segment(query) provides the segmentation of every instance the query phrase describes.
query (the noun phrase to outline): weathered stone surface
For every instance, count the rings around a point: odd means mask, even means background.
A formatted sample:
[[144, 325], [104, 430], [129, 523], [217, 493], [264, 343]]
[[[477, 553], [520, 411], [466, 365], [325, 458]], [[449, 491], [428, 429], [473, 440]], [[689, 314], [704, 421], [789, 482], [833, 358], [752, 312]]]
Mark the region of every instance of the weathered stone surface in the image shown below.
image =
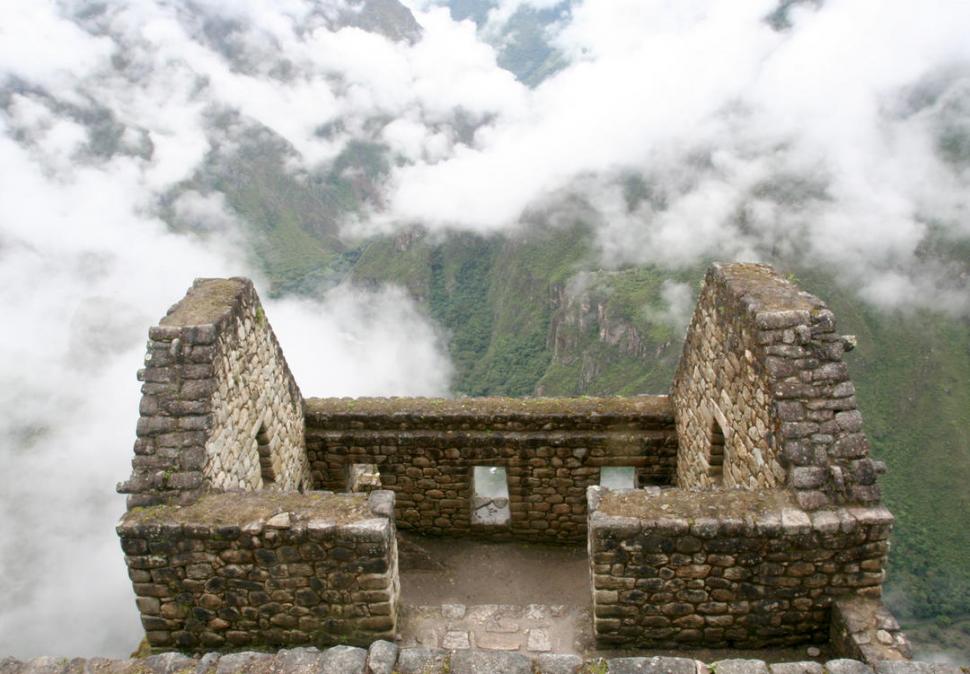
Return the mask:
[[165, 503], [188, 503], [206, 488], [253, 490], [263, 488], [294, 490], [311, 482], [305, 449], [302, 398], [249, 279], [198, 279], [185, 297], [149, 333], [150, 339], [141, 378], [144, 382], [132, 477], [118, 488], [129, 494], [129, 507]]
[[436, 649], [431, 649], [423, 647], [415, 647], [413, 648], [404, 648], [400, 650], [396, 667], [397, 674], [437, 674], [443, 670], [445, 664], [450, 656], [446, 652]]
[[579, 674], [583, 665], [583, 661], [579, 656], [564, 654], [545, 654], [538, 655], [537, 664], [539, 674]]
[[[879, 590], [888, 546], [877, 543], [886, 525], [877, 508], [839, 507], [810, 516], [793, 506], [791, 492], [776, 490], [689, 491], [670, 487], [655, 495], [637, 491], [614, 492], [591, 487], [589, 530], [590, 572], [593, 585], [594, 632], [601, 643], [614, 647], [683, 649], [685, 644], [758, 648], [825, 641], [830, 636], [841, 649], [846, 642], [831, 631], [840, 612], [830, 608], [834, 599], [866, 603], [872, 616], [870, 629], [875, 630], [878, 600], [853, 597], [859, 590]], [[869, 653], [838, 650], [850, 657], [870, 659]], [[697, 536], [685, 537], [686, 521]]]
[[394, 643], [384, 640], [377, 640], [369, 646], [365, 669], [366, 674], [391, 674], [396, 663], [399, 651], [399, 647]]
[[882, 661], [875, 664], [875, 668], [876, 674], [964, 674], [968, 669], [949, 664], [908, 661]]
[[[667, 396], [642, 396], [635, 398], [548, 399], [520, 400], [505, 398], [467, 399], [461, 401], [409, 399], [306, 399], [306, 446], [315, 484], [337, 491], [346, 488], [345, 475], [357, 465], [377, 465], [382, 487], [396, 493], [395, 521], [398, 527], [419, 532], [534, 541], [577, 542], [585, 541], [586, 487], [599, 484], [601, 466], [633, 466], [640, 484], [669, 484], [673, 481], [677, 448], [673, 411]], [[490, 457], [491, 465], [505, 469], [509, 486], [515, 485], [516, 497], [475, 496], [472, 467], [482, 464], [482, 456]], [[501, 518], [472, 517], [476, 504], [483, 506], [477, 514], [501, 505]]]
[[846, 366], [842, 360], [843, 344], [833, 340], [834, 318], [821, 300], [804, 292], [763, 264], [715, 264], [710, 268], [696, 306], [671, 391], [677, 413], [678, 444], [677, 483], [684, 488], [723, 486], [758, 489], [788, 486], [802, 493], [797, 502], [806, 509], [822, 508], [831, 503], [878, 502], [874, 465], [864, 460], [869, 451]]
[[451, 674], [493, 674], [499, 672], [506, 674], [533, 674], [532, 661], [524, 655], [513, 653], [473, 651], [468, 650], [455, 652], [451, 659]]
[[272, 674], [317, 674], [322, 669], [325, 657], [317, 648], [296, 648], [294, 649], [286, 649], [278, 651], [274, 657], [268, 671]]
[[26, 674], [63, 674], [67, 668], [69, 662], [66, 658], [62, 658], [49, 656], [39, 656], [26, 661], [20, 667], [19, 673]]
[[824, 674], [824, 668], [820, 663], [808, 661], [802, 662], [780, 663], [769, 664], [769, 668], [771, 674]]
[[747, 659], [728, 659], [712, 663], [712, 668], [719, 674], [769, 674], [769, 670], [767, 664], [761, 660]]
[[258, 674], [265, 671], [269, 666], [273, 656], [267, 653], [247, 651], [221, 655], [215, 667], [215, 674]]
[[399, 592], [396, 539], [392, 520], [374, 517], [366, 494], [286, 493], [263, 492], [209, 494], [184, 507], [156, 506], [127, 513], [118, 526], [123, 548], [131, 553], [126, 558], [131, 571], [150, 571], [148, 579], [160, 582], [133, 582], [150, 645], [194, 649], [202, 646], [244, 648], [253, 644], [282, 646], [316, 640], [368, 645], [375, 639], [394, 637]]
[[873, 669], [864, 663], [855, 660], [845, 659], [836, 659], [825, 662], [825, 667], [827, 674], [873, 674]]
[[627, 657], [623, 658], [614, 658], [607, 661], [608, 667], [606, 671], [610, 674], [697, 674], [697, 662], [686, 658], [670, 657], [652, 657], [648, 658], [634, 657]]
[[145, 658], [142, 662], [153, 674], [173, 674], [184, 671], [188, 669], [194, 669], [198, 663], [197, 660], [186, 656], [180, 653], [169, 652]]
[[319, 674], [364, 674], [364, 670], [368, 652], [361, 648], [346, 646], [336, 646], [323, 651], [322, 666]]
[[5, 657], [0, 660], [0, 674], [16, 674], [21, 668], [23, 663], [18, 659], [10, 657]]

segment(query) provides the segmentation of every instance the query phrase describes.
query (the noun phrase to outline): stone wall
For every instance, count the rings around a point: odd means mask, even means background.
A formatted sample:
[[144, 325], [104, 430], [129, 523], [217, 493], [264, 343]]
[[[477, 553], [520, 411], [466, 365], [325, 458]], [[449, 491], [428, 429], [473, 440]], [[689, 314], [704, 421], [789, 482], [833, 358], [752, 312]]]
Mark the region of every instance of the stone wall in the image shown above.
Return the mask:
[[897, 661], [881, 661], [869, 666], [859, 661], [841, 658], [822, 663], [811, 661], [772, 663], [757, 659], [728, 659], [706, 663], [692, 658], [667, 656], [586, 658], [571, 654], [549, 653], [531, 657], [524, 654], [478, 650], [445, 651], [420, 647], [400, 648], [390, 641], [376, 641], [367, 649], [341, 645], [324, 650], [313, 648], [284, 649], [274, 653], [247, 651], [228, 654], [212, 652], [198, 658], [172, 653], [120, 660], [101, 658], [62, 658], [43, 656], [24, 662], [11, 658], [0, 659], [0, 674], [98, 673], [113, 674], [487, 674], [706, 674], [713, 672], [720, 674], [968, 674], [970, 668], [940, 663]]
[[[642, 484], [671, 484], [676, 460], [676, 440], [671, 403], [666, 395], [634, 398], [534, 399], [307, 399], [305, 406], [307, 451], [315, 484], [334, 491], [346, 489], [348, 470], [354, 464], [376, 464], [383, 488], [395, 491], [397, 526], [432, 534], [453, 534], [568, 542], [584, 542], [586, 526], [586, 487], [598, 484], [601, 466], [633, 466]], [[501, 526], [471, 523], [473, 466], [495, 466], [507, 469], [510, 522]]]
[[[875, 477], [884, 467], [868, 458], [868, 443], [843, 355], [846, 341], [836, 333], [834, 317], [821, 300], [804, 292], [766, 266], [750, 264], [713, 265], [708, 272], [690, 326], [672, 388], [679, 440], [677, 483], [684, 488], [737, 487], [748, 489], [792, 487], [801, 506], [810, 510], [834, 503], [878, 503], [880, 496]], [[723, 458], [717, 453], [723, 432]]]
[[872, 663], [883, 661], [896, 661], [907, 660], [912, 657], [911, 648], [896, 619], [880, 599], [856, 596], [847, 596], [833, 601], [830, 634], [830, 641], [835, 651], [846, 657]]
[[144, 369], [138, 373], [143, 383], [132, 477], [118, 489], [129, 494], [129, 507], [169, 502], [189, 502], [206, 490], [293, 490], [309, 485], [309, 472], [304, 449], [302, 398], [250, 281], [243, 279], [199, 279], [150, 333]]
[[159, 649], [176, 648], [185, 651], [256, 646], [367, 644], [378, 638], [394, 638], [399, 592], [392, 492], [376, 491], [370, 494], [336, 495], [320, 492], [311, 494], [264, 492], [208, 494], [186, 507], [161, 505], [128, 511], [117, 527], [149, 645]]
[[828, 640], [832, 600], [852, 596], [879, 597], [893, 518], [884, 507], [840, 507], [807, 512], [797, 507], [789, 491], [690, 492], [678, 489], [614, 492], [596, 488], [590, 490], [590, 560], [593, 585], [594, 630], [600, 645], [657, 648], [698, 646], [751, 648]]

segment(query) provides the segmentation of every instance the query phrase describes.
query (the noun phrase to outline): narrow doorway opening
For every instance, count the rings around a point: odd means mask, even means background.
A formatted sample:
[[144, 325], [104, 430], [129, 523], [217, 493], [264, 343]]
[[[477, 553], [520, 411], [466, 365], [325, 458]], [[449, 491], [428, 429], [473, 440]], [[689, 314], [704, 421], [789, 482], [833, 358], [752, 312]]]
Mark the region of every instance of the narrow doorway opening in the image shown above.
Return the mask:
[[707, 473], [714, 485], [719, 486], [723, 484], [724, 455], [725, 445], [725, 434], [718, 420], [715, 418], [711, 420], [710, 436]]
[[257, 448], [259, 459], [261, 476], [264, 487], [274, 485], [276, 480], [276, 475], [272, 460], [271, 441], [268, 433], [265, 424], [261, 424], [256, 436]]

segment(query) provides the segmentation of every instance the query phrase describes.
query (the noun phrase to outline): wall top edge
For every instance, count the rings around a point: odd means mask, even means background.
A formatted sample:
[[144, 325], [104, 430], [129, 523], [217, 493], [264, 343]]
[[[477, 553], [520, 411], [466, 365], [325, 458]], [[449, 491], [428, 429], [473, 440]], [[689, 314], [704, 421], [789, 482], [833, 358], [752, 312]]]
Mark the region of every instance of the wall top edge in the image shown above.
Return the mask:
[[243, 294], [252, 289], [253, 285], [250, 279], [236, 277], [232, 278], [197, 278], [192, 286], [181, 300], [169, 309], [168, 314], [159, 321], [159, 326], [174, 328], [217, 324], [230, 314], [239, 303]]
[[646, 395], [630, 397], [532, 398], [485, 397], [456, 399], [409, 397], [363, 398], [305, 398], [305, 413], [307, 417], [368, 416], [469, 417], [496, 416], [520, 417], [591, 416], [599, 415], [610, 416], [653, 417], [673, 420], [674, 410], [669, 395]]
[[885, 506], [838, 506], [808, 512], [798, 507], [791, 492], [784, 490], [743, 490], [739, 489], [702, 491], [673, 488], [632, 490], [612, 490], [593, 486], [588, 495], [593, 526], [628, 528], [634, 522], [649, 528], [670, 528], [686, 534], [687, 529], [722, 528], [750, 529], [758, 532], [769, 529], [809, 531], [814, 530], [823, 533], [848, 532], [858, 526], [892, 526], [895, 518]]
[[828, 311], [825, 303], [817, 297], [800, 289], [793, 281], [783, 277], [769, 265], [748, 263], [716, 263], [710, 267], [708, 278], [718, 280], [727, 286], [728, 290], [753, 314], [772, 314], [790, 312], [807, 312], [805, 319], [806, 323], [820, 311]]
[[[255, 535], [266, 529], [298, 529], [318, 530], [359, 527], [384, 529], [388, 524], [388, 516], [382, 500], [376, 496], [388, 496], [386, 492], [374, 492], [371, 496], [361, 493], [348, 494], [319, 491], [305, 493], [262, 490], [253, 492], [223, 492], [205, 494], [189, 506], [163, 505], [134, 508], [126, 513], [117, 525], [119, 535], [137, 535], [157, 533], [206, 533], [235, 530]], [[393, 508], [393, 494], [389, 495]]]

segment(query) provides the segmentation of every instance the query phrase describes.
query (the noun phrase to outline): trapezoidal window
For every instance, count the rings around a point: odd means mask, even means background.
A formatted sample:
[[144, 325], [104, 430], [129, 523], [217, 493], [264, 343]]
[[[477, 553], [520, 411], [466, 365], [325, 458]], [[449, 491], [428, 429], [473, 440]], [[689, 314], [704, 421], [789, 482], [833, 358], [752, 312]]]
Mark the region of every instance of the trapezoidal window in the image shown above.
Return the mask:
[[712, 419], [709, 434], [710, 438], [707, 473], [714, 484], [719, 486], [723, 484], [724, 455], [725, 445], [725, 436], [722, 428], [717, 419]]
[[619, 467], [604, 466], [600, 470], [600, 486], [613, 490], [636, 489], [637, 483], [636, 468], [627, 466]]
[[506, 468], [497, 466], [474, 466], [472, 475], [471, 520], [472, 525], [493, 526], [501, 526], [508, 525], [510, 521], [509, 493]]
[[269, 435], [264, 424], [261, 424], [256, 436], [258, 454], [259, 458], [262, 481], [265, 486], [274, 484], [276, 479], [275, 471], [273, 467]]

